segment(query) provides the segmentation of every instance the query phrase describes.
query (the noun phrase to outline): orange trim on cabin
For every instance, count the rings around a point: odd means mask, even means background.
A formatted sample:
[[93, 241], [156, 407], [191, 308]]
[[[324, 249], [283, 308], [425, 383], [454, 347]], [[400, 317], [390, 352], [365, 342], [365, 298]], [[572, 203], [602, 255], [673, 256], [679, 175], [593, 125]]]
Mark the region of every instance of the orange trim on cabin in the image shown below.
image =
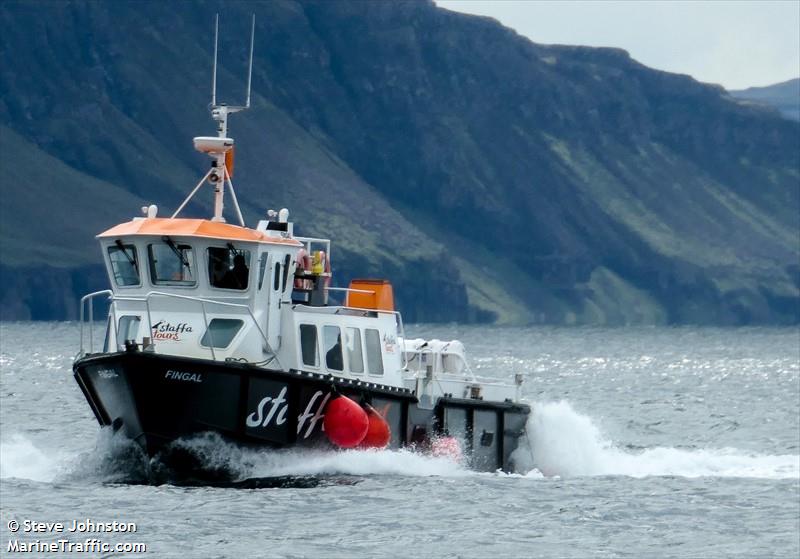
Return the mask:
[[200, 219], [166, 218], [145, 218], [135, 220], [117, 225], [99, 234], [96, 238], [118, 237], [136, 235], [165, 236], [200, 237], [226, 240], [245, 241], [296, 246], [303, 246], [300, 242], [294, 239], [268, 236], [260, 231], [230, 224]]

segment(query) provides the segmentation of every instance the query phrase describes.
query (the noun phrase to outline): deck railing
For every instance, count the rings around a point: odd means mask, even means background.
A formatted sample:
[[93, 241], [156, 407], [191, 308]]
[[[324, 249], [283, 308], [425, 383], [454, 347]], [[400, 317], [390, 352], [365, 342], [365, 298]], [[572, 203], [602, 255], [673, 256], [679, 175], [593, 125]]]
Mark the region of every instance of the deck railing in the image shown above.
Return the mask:
[[213, 333], [209, 331], [206, 305], [213, 305], [240, 309], [245, 310], [262, 339], [266, 350], [276, 362], [280, 366], [276, 352], [270, 346], [267, 336], [262, 329], [249, 306], [244, 304], [223, 302], [199, 297], [155, 291], [148, 292], [146, 296], [132, 296], [114, 295], [111, 290], [104, 290], [88, 294], [81, 299], [80, 318], [80, 345], [79, 356], [86, 355], [84, 343], [84, 329], [87, 325], [85, 308], [88, 308], [88, 327], [89, 353], [94, 353], [93, 342], [94, 298], [104, 295], [108, 295], [110, 304], [108, 315], [113, 325], [117, 346], [119, 342], [117, 323], [117, 311], [116, 302], [123, 301], [144, 302], [147, 316], [148, 332], [152, 333], [152, 316], [150, 304], [151, 299], [155, 297], [163, 297], [190, 301], [200, 303], [204, 321], [205, 331], [210, 335], [210, 342], [209, 349], [213, 360], [217, 360], [213, 342]]
[[[84, 346], [85, 309], [88, 307], [88, 312], [89, 332], [88, 336], [89, 342], [89, 349], [88, 353], [94, 353], [93, 343], [94, 298], [103, 295], [108, 295], [110, 301], [113, 301], [113, 292], [110, 290], [102, 290], [88, 294], [81, 298], [79, 314], [80, 319], [80, 343], [79, 356], [85, 355]], [[109, 317], [113, 311], [111, 306], [109, 309]]]

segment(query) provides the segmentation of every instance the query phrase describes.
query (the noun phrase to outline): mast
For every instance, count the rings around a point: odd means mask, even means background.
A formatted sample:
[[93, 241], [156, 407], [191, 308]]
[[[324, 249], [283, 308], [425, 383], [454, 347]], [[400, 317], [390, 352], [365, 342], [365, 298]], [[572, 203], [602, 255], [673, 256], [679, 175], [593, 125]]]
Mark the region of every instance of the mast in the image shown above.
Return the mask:
[[217, 122], [217, 137], [194, 137], [194, 148], [212, 157], [211, 168], [205, 176], [174, 213], [173, 218], [182, 210], [206, 180], [214, 186], [214, 213], [211, 221], [226, 222], [223, 216], [225, 188], [226, 182], [231, 191], [232, 199], [237, 217], [241, 225], [245, 225], [235, 193], [231, 179], [233, 169], [228, 167], [228, 162], [233, 160], [234, 140], [228, 136], [228, 115], [250, 108], [255, 25], [255, 14], [252, 14], [248, 72], [245, 101], [244, 105], [228, 105], [224, 103], [217, 104], [216, 85], [218, 54], [219, 14], [216, 14], [214, 29], [214, 48], [212, 74], [212, 93], [210, 109], [212, 119]]

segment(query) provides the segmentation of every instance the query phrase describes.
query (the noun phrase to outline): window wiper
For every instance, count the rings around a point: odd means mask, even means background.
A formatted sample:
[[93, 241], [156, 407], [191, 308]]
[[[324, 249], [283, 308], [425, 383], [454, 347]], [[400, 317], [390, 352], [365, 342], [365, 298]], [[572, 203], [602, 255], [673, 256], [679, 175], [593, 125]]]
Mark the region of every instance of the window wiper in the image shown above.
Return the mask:
[[130, 256], [127, 252], [127, 250], [121, 241], [118, 238], [115, 242], [116, 246], [120, 249], [127, 259], [138, 275], [139, 272], [138, 265], [136, 259]]
[[188, 269], [190, 265], [185, 255], [175, 244], [173, 240], [169, 237], [166, 236], [161, 238], [171, 249], [180, 260], [183, 266], [184, 266]]

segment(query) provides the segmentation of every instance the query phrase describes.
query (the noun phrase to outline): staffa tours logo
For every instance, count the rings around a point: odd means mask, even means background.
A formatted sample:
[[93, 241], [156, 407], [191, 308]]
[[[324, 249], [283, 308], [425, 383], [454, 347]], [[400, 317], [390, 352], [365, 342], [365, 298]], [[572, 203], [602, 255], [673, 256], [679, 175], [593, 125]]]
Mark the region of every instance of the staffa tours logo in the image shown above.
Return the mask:
[[153, 341], [181, 341], [181, 335], [193, 332], [192, 327], [187, 324], [182, 322], [174, 325], [168, 321], [161, 320], [152, 326], [152, 337]]

